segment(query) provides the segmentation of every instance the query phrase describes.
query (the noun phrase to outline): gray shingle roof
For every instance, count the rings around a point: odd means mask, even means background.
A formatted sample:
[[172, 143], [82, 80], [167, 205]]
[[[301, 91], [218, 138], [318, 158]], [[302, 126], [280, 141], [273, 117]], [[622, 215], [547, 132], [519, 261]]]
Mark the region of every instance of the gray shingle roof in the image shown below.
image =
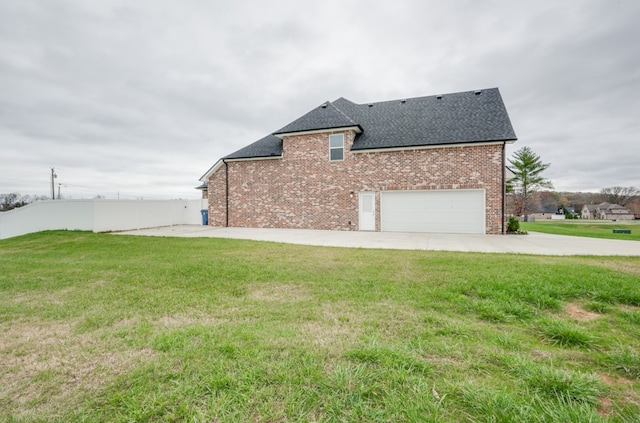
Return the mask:
[[357, 104], [343, 98], [323, 104], [270, 135], [225, 157], [225, 159], [277, 156], [282, 155], [282, 141], [276, 135], [281, 136], [291, 133], [350, 127], [356, 127], [361, 130], [354, 142], [351, 150], [361, 150], [429, 146], [495, 141], [515, 141], [516, 137], [498, 88], [490, 88], [481, 90], [364, 104]]
[[344, 113], [353, 113], [364, 129], [363, 133], [355, 140], [352, 150], [421, 146], [479, 142], [488, 141], [512, 141], [516, 138], [498, 88], [484, 90], [415, 98], [362, 105], [350, 106], [348, 102], [338, 103], [347, 109]]
[[273, 135], [269, 135], [235, 152], [224, 157], [223, 159], [230, 159], [253, 158], [261, 157], [280, 156], [282, 153], [282, 139], [279, 138]]
[[332, 103], [327, 101], [320, 106], [312, 110], [274, 133], [276, 135], [281, 134], [310, 131], [315, 130], [339, 128], [359, 126], [358, 123], [348, 116], [340, 109]]

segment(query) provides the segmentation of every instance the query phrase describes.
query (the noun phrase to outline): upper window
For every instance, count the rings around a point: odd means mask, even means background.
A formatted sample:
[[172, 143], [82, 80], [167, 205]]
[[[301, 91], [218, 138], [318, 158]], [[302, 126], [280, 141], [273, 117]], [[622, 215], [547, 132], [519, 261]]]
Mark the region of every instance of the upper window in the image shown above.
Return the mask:
[[333, 134], [329, 136], [329, 155], [330, 161], [340, 161], [344, 159], [344, 134]]

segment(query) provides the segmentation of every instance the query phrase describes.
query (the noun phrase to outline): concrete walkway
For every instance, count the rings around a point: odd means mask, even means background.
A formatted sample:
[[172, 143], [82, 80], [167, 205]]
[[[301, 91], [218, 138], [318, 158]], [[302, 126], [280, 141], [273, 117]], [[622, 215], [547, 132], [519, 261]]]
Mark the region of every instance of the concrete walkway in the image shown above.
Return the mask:
[[545, 234], [532, 232], [527, 235], [472, 235], [450, 234], [340, 231], [287, 229], [226, 228], [195, 225], [180, 225], [178, 226], [164, 227], [121, 232], [116, 234], [133, 235], [175, 237], [205, 237], [243, 239], [306, 245], [358, 248], [400, 249], [415, 250], [448, 251], [550, 255], [640, 256], [640, 241], [587, 238]]

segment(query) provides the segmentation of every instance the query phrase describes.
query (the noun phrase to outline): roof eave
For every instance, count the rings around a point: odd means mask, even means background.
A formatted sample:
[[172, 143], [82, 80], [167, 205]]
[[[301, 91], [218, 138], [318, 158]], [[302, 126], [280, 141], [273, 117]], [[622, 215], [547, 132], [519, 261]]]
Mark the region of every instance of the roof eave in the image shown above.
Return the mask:
[[280, 155], [258, 156], [235, 157], [231, 158], [225, 158], [224, 160], [225, 162], [242, 161], [266, 160], [278, 159], [282, 159], [283, 157], [281, 153]]
[[223, 159], [219, 159], [207, 172], [200, 177], [199, 181], [203, 182], [207, 182], [210, 177], [221, 167], [223, 163]]
[[357, 133], [363, 133], [363, 128], [359, 125], [349, 125], [349, 126], [321, 128], [307, 130], [286, 132], [280, 132], [271, 134], [281, 139], [286, 136], [292, 136], [306, 134], [311, 134], [331, 132], [339, 132], [347, 130], [352, 130]]
[[495, 140], [473, 141], [467, 141], [447, 143], [422, 144], [402, 146], [378, 147], [356, 147], [351, 149], [352, 152], [367, 152], [390, 151], [405, 150], [428, 149], [439, 148], [483, 145], [508, 144], [514, 143], [517, 139], [506, 139], [502, 140]]

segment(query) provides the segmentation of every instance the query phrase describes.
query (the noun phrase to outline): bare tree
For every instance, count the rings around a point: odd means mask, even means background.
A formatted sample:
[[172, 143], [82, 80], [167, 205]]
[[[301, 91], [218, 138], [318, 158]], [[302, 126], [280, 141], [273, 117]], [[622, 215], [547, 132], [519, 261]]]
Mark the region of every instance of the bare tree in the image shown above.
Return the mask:
[[604, 188], [601, 190], [601, 194], [604, 201], [613, 204], [617, 204], [621, 206], [625, 206], [632, 201], [635, 197], [640, 196], [640, 189], [632, 186], [628, 187], [615, 186], [615, 187]]
[[24, 206], [31, 203], [42, 200], [49, 199], [45, 196], [37, 196], [23, 195], [19, 193], [10, 193], [6, 194], [0, 194], [0, 211], [7, 211]]
[[560, 195], [554, 192], [545, 190], [535, 193], [532, 198], [532, 204], [535, 204], [540, 211], [543, 211], [552, 209], [556, 210], [562, 206], [560, 200]]
[[7, 194], [0, 194], [0, 211], [6, 211], [14, 209], [22, 206], [26, 204], [21, 195], [17, 193], [9, 193]]

